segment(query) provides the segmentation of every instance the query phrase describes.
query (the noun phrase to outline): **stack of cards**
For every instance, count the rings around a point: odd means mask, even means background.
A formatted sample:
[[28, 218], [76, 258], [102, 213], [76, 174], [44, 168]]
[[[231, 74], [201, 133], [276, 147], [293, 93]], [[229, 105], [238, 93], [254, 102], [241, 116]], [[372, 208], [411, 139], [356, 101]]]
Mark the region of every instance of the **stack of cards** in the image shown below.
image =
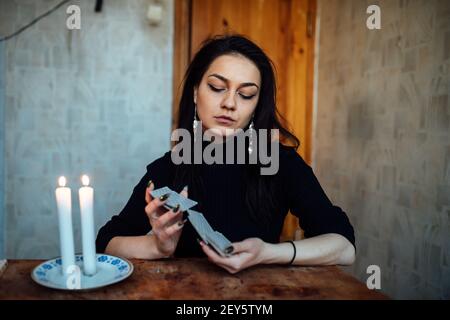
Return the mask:
[[194, 228], [200, 236], [205, 243], [211, 245], [220, 255], [225, 256], [230, 256], [233, 250], [231, 242], [221, 233], [217, 231], [214, 231], [203, 215], [203, 214], [194, 210], [188, 210], [188, 218]]
[[197, 202], [187, 198], [174, 191], [167, 187], [162, 187], [164, 188], [157, 189], [150, 192], [152, 197], [156, 198], [166, 194], [170, 194], [164, 206], [169, 210], [173, 208], [178, 204], [180, 205], [180, 211], [188, 211], [188, 219], [194, 228], [205, 243], [211, 245], [221, 256], [230, 256], [233, 250], [231, 242], [221, 233], [217, 231], [214, 231], [202, 213], [189, 209], [195, 206]]
[[158, 198], [163, 195], [168, 194], [169, 194], [169, 196], [164, 206], [169, 210], [173, 208], [177, 205], [179, 204], [180, 206], [180, 210], [182, 211], [186, 211], [191, 208], [197, 204], [197, 202], [187, 198], [174, 191], [167, 187], [162, 187], [164, 188], [157, 189], [150, 192], [153, 198]]

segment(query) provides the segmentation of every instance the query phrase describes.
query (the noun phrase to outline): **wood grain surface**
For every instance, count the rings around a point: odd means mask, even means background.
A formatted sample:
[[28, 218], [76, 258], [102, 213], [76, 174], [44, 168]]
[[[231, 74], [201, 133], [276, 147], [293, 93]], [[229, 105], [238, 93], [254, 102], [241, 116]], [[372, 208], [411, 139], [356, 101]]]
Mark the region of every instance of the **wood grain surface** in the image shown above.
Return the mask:
[[176, 259], [151, 261], [143, 260], [131, 260], [134, 266], [134, 272], [130, 277], [119, 283], [92, 291], [71, 292], [46, 288], [34, 282], [30, 275], [33, 268], [43, 261], [36, 260], [9, 260], [7, 269], [0, 279], [0, 299], [158, 299], [196, 300], [249, 299], [253, 300], [266, 299], [274, 300], [311, 299], [386, 299], [387, 297], [378, 292], [367, 289], [365, 285], [335, 266], [315, 267], [261, 265], [250, 268], [233, 275], [202, 258]]

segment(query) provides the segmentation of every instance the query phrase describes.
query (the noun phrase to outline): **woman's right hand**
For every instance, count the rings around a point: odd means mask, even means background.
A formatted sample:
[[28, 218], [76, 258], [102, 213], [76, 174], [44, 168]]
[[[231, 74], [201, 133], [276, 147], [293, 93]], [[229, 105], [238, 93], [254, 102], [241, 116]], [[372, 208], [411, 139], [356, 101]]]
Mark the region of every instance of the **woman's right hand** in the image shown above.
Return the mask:
[[[148, 187], [146, 189], [145, 199], [147, 203], [145, 210], [152, 227], [152, 231], [158, 251], [164, 257], [172, 256], [178, 243], [185, 221], [182, 220], [183, 215], [179, 208], [175, 208], [171, 210], [167, 210], [163, 205], [167, 199], [154, 198], [149, 194], [154, 188], [154, 183], [149, 182]], [[188, 197], [187, 189], [184, 189], [180, 194], [186, 197]]]

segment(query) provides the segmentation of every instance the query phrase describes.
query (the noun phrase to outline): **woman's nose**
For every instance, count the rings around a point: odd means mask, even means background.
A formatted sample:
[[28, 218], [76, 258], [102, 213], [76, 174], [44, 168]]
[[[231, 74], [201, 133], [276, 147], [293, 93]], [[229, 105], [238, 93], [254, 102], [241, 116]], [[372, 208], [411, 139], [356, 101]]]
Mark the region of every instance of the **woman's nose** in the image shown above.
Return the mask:
[[223, 102], [222, 103], [222, 107], [226, 107], [225, 108], [234, 110], [236, 107], [235, 97], [234, 93], [230, 90], [227, 94]]

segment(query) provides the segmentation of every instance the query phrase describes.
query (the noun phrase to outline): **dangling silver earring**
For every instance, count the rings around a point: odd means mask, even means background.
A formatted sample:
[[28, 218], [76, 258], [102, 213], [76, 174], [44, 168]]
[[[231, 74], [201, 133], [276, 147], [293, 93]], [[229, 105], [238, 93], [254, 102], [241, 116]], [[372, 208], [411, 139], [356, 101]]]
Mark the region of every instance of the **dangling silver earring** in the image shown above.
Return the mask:
[[253, 133], [254, 129], [252, 128], [254, 128], [253, 117], [249, 127], [250, 132], [249, 143], [248, 151], [250, 155], [252, 154], [253, 150]]
[[195, 105], [194, 112], [193, 128], [194, 138], [194, 143], [197, 139], [197, 132], [196, 132], [200, 121], [196, 119], [198, 118], [197, 117], [196, 104], [193, 105]]

